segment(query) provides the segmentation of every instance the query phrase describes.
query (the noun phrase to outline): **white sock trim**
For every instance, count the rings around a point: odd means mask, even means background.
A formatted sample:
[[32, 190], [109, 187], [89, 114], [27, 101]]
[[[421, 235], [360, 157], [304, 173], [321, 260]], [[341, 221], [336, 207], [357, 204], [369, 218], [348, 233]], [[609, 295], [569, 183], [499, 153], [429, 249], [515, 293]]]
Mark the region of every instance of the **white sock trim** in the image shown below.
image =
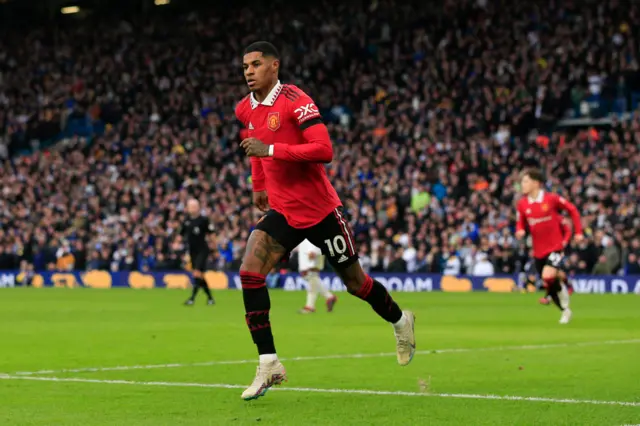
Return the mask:
[[570, 298], [567, 287], [563, 284], [561, 284], [561, 290], [559, 293], [559, 297], [561, 305], [563, 309], [567, 309], [569, 308]]
[[402, 317], [395, 323], [392, 325], [397, 329], [399, 329], [405, 326], [407, 322], [407, 317], [405, 313], [403, 311], [402, 316]]
[[259, 355], [259, 360], [261, 364], [264, 363], [271, 363], [279, 360], [277, 354], [262, 354], [264, 355]]

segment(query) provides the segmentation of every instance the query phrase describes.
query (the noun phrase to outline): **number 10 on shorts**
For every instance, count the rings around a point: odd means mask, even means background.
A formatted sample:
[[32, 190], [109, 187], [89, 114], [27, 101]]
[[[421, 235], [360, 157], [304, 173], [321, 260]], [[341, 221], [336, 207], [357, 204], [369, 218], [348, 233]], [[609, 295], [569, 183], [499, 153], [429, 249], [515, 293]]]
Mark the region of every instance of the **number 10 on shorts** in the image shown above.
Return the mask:
[[345, 253], [347, 249], [347, 245], [345, 240], [342, 235], [337, 235], [332, 239], [334, 240], [328, 239], [324, 241], [326, 245], [329, 252], [330, 257], [335, 257], [336, 254], [341, 255]]

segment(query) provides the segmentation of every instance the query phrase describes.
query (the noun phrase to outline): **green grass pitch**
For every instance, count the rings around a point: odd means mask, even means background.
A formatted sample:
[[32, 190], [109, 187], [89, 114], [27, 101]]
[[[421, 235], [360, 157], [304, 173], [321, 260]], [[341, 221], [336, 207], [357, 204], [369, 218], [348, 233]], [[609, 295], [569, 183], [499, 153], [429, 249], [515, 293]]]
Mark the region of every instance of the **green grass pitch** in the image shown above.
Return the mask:
[[296, 313], [304, 301], [304, 293], [272, 291], [272, 323], [279, 353], [288, 372], [289, 382], [256, 401], [241, 401], [242, 388], [253, 380], [257, 356], [246, 327], [240, 291], [218, 292], [216, 306], [209, 308], [201, 297], [192, 308], [180, 305], [187, 293], [168, 290], [1, 289], [0, 294], [0, 425], [311, 425], [617, 425], [640, 424], [640, 298], [635, 295], [576, 295], [573, 301], [574, 321], [565, 327], [558, 324], [559, 313], [555, 308], [537, 305], [537, 294], [445, 293], [394, 293], [402, 308], [415, 310], [418, 353], [408, 368], [396, 365], [394, 332], [363, 303], [343, 292], [334, 312], [303, 316]]

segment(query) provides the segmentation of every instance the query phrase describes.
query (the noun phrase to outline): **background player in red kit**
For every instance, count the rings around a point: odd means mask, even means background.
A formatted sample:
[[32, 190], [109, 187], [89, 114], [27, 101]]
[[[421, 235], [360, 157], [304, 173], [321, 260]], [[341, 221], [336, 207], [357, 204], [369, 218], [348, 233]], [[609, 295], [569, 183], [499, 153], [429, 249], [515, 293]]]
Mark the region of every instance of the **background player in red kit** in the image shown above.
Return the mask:
[[562, 270], [564, 262], [564, 249], [566, 245], [565, 232], [561, 210], [568, 211], [573, 224], [574, 238], [579, 243], [583, 238], [580, 216], [576, 207], [570, 202], [556, 194], [548, 193], [543, 190], [544, 177], [541, 171], [535, 170], [527, 170], [522, 175], [521, 184], [523, 196], [517, 206], [518, 217], [516, 227], [516, 237], [521, 240], [526, 234], [527, 227], [532, 237], [534, 257], [536, 268], [546, 285], [549, 295], [554, 303], [563, 312], [559, 323], [566, 324], [571, 320], [572, 313], [569, 307], [569, 295], [565, 283], [566, 275]]
[[248, 137], [240, 145], [251, 159], [254, 200], [255, 205], [266, 213], [249, 237], [240, 272], [247, 323], [259, 353], [259, 365], [254, 382], [241, 394], [244, 400], [259, 398], [272, 386], [286, 381], [286, 372], [277, 357], [269, 317], [270, 301], [264, 277], [279, 260], [306, 239], [322, 249], [323, 253], [341, 278], [350, 293], [369, 303], [376, 313], [394, 326], [397, 344], [397, 359], [403, 366], [410, 362], [415, 351], [414, 316], [410, 311], [401, 311], [382, 284], [372, 279], [361, 269], [351, 230], [342, 210], [342, 204], [327, 177], [324, 164], [332, 161], [333, 155], [332, 145], [327, 129], [313, 100], [296, 86], [279, 83], [278, 76], [280, 64], [278, 51], [268, 42], [256, 42], [245, 49], [243, 61], [244, 75], [251, 93], [236, 106], [236, 116], [246, 128]]

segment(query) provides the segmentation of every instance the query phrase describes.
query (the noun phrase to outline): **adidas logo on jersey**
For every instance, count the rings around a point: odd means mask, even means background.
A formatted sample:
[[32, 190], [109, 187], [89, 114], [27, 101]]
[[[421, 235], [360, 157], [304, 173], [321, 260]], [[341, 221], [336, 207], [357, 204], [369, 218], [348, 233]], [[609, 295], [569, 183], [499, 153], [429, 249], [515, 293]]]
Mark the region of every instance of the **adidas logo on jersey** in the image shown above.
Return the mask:
[[342, 263], [348, 260], [348, 256], [347, 258], [344, 254], [338, 259], [338, 263]]
[[252, 123], [250, 122], [248, 126], [249, 131], [250, 130], [254, 130], [254, 127]]

